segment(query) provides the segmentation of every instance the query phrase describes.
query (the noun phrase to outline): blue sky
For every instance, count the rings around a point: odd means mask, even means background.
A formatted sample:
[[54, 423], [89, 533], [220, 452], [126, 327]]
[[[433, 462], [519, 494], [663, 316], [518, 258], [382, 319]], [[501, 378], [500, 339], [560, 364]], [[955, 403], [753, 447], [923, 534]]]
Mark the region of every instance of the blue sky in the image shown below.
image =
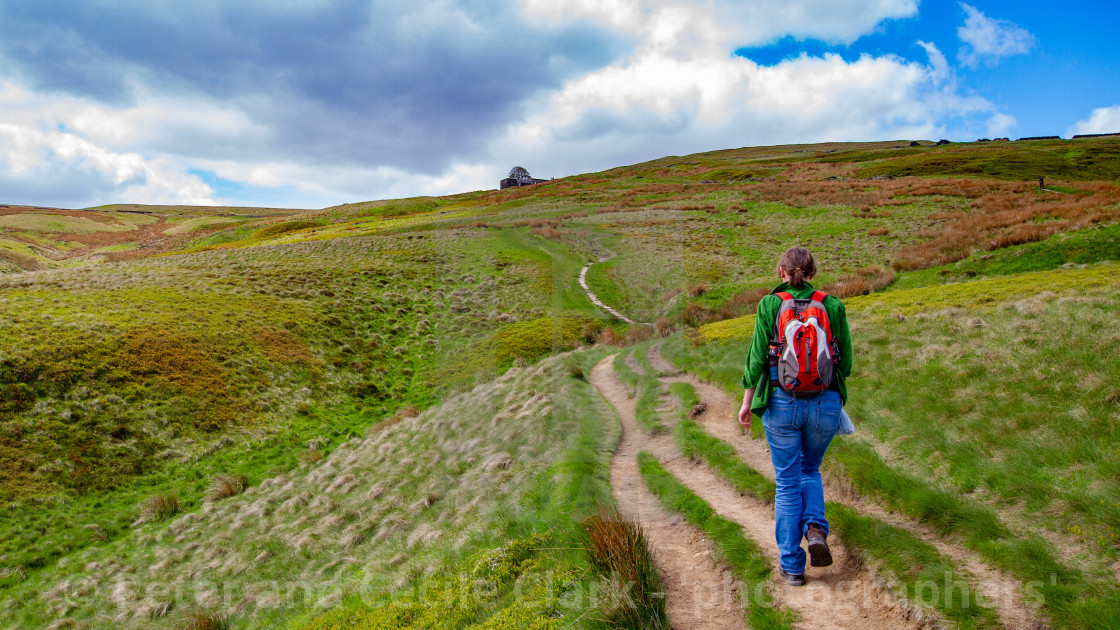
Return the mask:
[[1013, 137], [1120, 131], [1120, 83], [1115, 77], [1120, 48], [1111, 42], [1120, 11], [1109, 1], [1059, 6], [1030, 1], [940, 2], [909, 0], [463, 0], [198, 0], [188, 3], [159, 0], [0, 0], [0, 202], [83, 208], [113, 202], [247, 205], [316, 208], [346, 202], [491, 188], [516, 163], [540, 177], [557, 177], [690, 152], [743, 146], [845, 140]]
[[[956, 57], [963, 44], [957, 31], [969, 17], [960, 2], [923, 2], [914, 17], [883, 21], [876, 29], [850, 44], [784, 37], [778, 42], [738, 49], [735, 53], [768, 65], [803, 53], [818, 56], [829, 52], [852, 60], [863, 54], [878, 56], [893, 54], [907, 59], [919, 56], [916, 41], [932, 42], [943, 52], [953, 66], [961, 88], [983, 96], [1017, 120], [1010, 131], [1012, 136], [1066, 135], [1069, 127], [1095, 108], [1120, 104], [1120, 46], [1115, 45], [1115, 26], [1120, 20], [1120, 4], [1109, 2], [1074, 3], [1067, 10], [1051, 2], [1024, 0], [969, 3], [991, 20], [1009, 21], [1032, 36], [1028, 52], [1015, 53], [967, 66]], [[975, 138], [959, 137], [953, 140], [967, 140]]]

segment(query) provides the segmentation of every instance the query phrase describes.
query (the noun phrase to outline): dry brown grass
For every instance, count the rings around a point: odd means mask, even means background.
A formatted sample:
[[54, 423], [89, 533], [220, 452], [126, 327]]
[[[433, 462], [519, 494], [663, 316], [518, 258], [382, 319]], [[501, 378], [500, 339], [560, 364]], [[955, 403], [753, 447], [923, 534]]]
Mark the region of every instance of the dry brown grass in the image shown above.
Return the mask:
[[167, 519], [179, 512], [180, 508], [180, 504], [178, 496], [172, 493], [149, 496], [140, 506], [138, 517], [134, 523], [136, 525], [159, 522]]
[[974, 195], [971, 214], [949, 213], [937, 215], [945, 223], [920, 233], [928, 240], [901, 248], [894, 256], [893, 267], [901, 271], [915, 270], [954, 262], [977, 252], [1042, 240], [1059, 232], [1084, 228], [1096, 224], [1120, 219], [1120, 186], [1103, 182], [1094, 182], [1082, 187], [1092, 194], [1048, 195], [1043, 196], [1034, 193], [1029, 185], [985, 182], [971, 184], [969, 193], [977, 193], [980, 185], [988, 185], [988, 190]]
[[675, 329], [671, 320], [666, 317], [660, 317], [655, 321], [655, 326], [658, 336], [662, 337], [666, 337], [673, 333]]
[[632, 325], [627, 330], [624, 341], [625, 346], [632, 345], [650, 339], [655, 336], [657, 330], [654, 326], [646, 325]]
[[603, 613], [608, 626], [621, 627], [668, 628], [668, 620], [657, 570], [646, 539], [639, 524], [622, 516], [618, 512], [604, 510], [585, 519], [582, 524], [587, 536], [586, 545], [596, 573], [611, 583], [617, 597], [606, 598]]
[[704, 295], [708, 290], [708, 285], [705, 283], [699, 283], [688, 286], [687, 290], [689, 297], [698, 297]]
[[247, 485], [247, 477], [242, 474], [224, 474], [218, 476], [211, 485], [206, 494], [205, 499], [211, 502], [238, 495], [246, 489]]
[[889, 234], [890, 232], [889, 228], [883, 227], [869, 229], [867, 233], [870, 236], [884, 236]]
[[182, 614], [173, 627], [176, 630], [227, 630], [232, 627], [229, 618], [225, 615], [220, 613], [200, 612], [189, 612]]
[[596, 338], [596, 344], [600, 345], [619, 346], [624, 345], [624, 337], [618, 334], [613, 327], [607, 326], [602, 329], [598, 334]]
[[864, 295], [881, 290], [893, 282], [896, 273], [890, 269], [883, 269], [877, 266], [870, 266], [859, 270], [852, 274], [840, 279], [822, 286], [822, 290], [829, 294], [841, 299], [859, 295]]
[[543, 227], [535, 227], [530, 229], [530, 233], [551, 240], [559, 240], [563, 233], [559, 230], [549, 226], [545, 226]]
[[758, 303], [765, 295], [769, 294], [771, 290], [765, 287], [757, 287], [740, 292], [735, 293], [715, 310], [714, 319], [719, 320], [729, 319], [745, 315], [752, 314], [756, 311]]
[[713, 321], [715, 315], [699, 303], [691, 302], [686, 305], [682, 315], [682, 320], [685, 325], [691, 327], [698, 327]]

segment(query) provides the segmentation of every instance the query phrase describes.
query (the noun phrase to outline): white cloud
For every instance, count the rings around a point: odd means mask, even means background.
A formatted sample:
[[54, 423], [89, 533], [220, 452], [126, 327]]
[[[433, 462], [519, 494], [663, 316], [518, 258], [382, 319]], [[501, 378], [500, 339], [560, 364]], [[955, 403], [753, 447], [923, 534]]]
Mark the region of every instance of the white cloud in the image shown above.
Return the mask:
[[704, 16], [716, 18], [715, 24], [728, 25], [724, 32], [734, 37], [733, 46], [758, 46], [789, 36], [805, 39], [817, 39], [837, 43], [850, 43], [876, 29], [884, 20], [916, 16], [918, 9], [918, 0], [788, 0], [784, 2], [763, 0], [521, 0], [529, 15], [557, 21], [577, 19], [589, 20], [624, 33], [637, 33], [650, 15], [666, 15], [666, 11], [676, 11], [678, 19]]
[[[47, 188], [62, 180], [85, 180], [89, 192], [108, 190], [118, 200], [140, 203], [215, 205], [210, 188], [196, 177], [187, 173], [178, 165], [168, 159], [148, 159], [138, 153], [119, 153], [92, 143], [75, 134], [4, 123], [0, 125], [0, 164], [5, 165], [10, 175], [41, 184]], [[71, 202], [80, 205], [111, 201], [78, 194]]]
[[[492, 146], [496, 171], [523, 162], [542, 165], [532, 171], [540, 176], [567, 175], [575, 164], [583, 170], [604, 168], [663, 156], [729, 147], [804, 142], [898, 138], [932, 138], [957, 135], [966, 137], [992, 130], [1006, 130], [1015, 120], [999, 113], [982, 97], [961, 95], [944, 55], [932, 43], [919, 43], [929, 56], [928, 65], [892, 56], [863, 56], [851, 62], [831, 53], [820, 57], [800, 56], [769, 67], [727, 53], [726, 41], [735, 37], [715, 7], [700, 11], [694, 7], [689, 20], [668, 20], [668, 9], [653, 9], [632, 27], [640, 39], [629, 57], [578, 78], [533, 103], [524, 119]], [[688, 45], [663, 47], [662, 41], [684, 41]], [[666, 37], [665, 24], [674, 24], [677, 31]]]
[[982, 12], [968, 4], [960, 3], [967, 16], [964, 25], [958, 28], [958, 36], [964, 44], [958, 54], [958, 60], [967, 67], [976, 67], [982, 62], [993, 66], [1003, 57], [1011, 55], [1028, 53], [1034, 44], [1034, 36], [1026, 30], [1007, 20], [989, 18]]
[[1082, 134], [1103, 134], [1120, 133], [1120, 104], [1109, 107], [1095, 108], [1088, 118], [1079, 121], [1067, 129], [1067, 136]]
[[[767, 67], [730, 53], [736, 48], [789, 36], [850, 42], [886, 21], [915, 14], [917, 0], [800, 0], [778, 6], [757, 0], [515, 0], [531, 21], [549, 23], [542, 32], [603, 32], [593, 28], [569, 28], [573, 22], [592, 23], [615, 33], [615, 60], [580, 72], [572, 65], [566, 79], [530, 90], [497, 119], [502, 121], [477, 141], [417, 144], [395, 137], [390, 122], [327, 114], [328, 110], [275, 99], [268, 91], [234, 94], [131, 84], [126, 104], [110, 104], [52, 93], [35, 94], [14, 84], [0, 84], [0, 203], [93, 204], [114, 202], [259, 204], [293, 207], [321, 207], [350, 201], [493, 188], [513, 164], [523, 164], [537, 177], [558, 177], [676, 154], [739, 146], [842, 140], [969, 137], [1004, 131], [1015, 122], [981, 97], [962, 95], [944, 55], [932, 43], [916, 42], [929, 57], [925, 63], [891, 55], [845, 60], [838, 55], [802, 56]], [[474, 123], [480, 105], [469, 98], [444, 104], [437, 90], [431, 100], [438, 113], [455, 108], [458, 128]], [[427, 168], [362, 150], [382, 135], [399, 152], [421, 155]], [[429, 119], [422, 108], [410, 107], [430, 137], [453, 135], [457, 127], [439, 116]], [[211, 172], [231, 185], [195, 176], [198, 171]], [[341, 158], [335, 150], [340, 134], [348, 137]], [[464, 52], [463, 67], [480, 65], [477, 59]], [[259, 114], [272, 108], [285, 112], [286, 118]], [[598, 40], [581, 35], [577, 42]]]
[[989, 136], [994, 138], [1007, 136], [1009, 131], [1017, 124], [1017, 120], [1012, 116], [1001, 113], [994, 113], [987, 123], [987, 131]]

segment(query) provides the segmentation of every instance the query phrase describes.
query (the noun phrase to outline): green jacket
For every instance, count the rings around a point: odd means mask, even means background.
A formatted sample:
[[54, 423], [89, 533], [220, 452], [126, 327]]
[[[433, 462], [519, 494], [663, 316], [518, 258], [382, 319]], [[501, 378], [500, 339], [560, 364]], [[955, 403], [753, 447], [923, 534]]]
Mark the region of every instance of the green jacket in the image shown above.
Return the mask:
[[[744, 388], [755, 388], [751, 408], [753, 414], [761, 417], [766, 409], [771, 393], [768, 354], [769, 341], [773, 335], [775, 322], [782, 300], [776, 295], [772, 294], [761, 298], [757, 310], [755, 328], [748, 351], [742, 382]], [[837, 386], [842, 399], [846, 404], [847, 398], [845, 379], [851, 375], [852, 361], [852, 343], [844, 305], [838, 298], [828, 295], [825, 299], [824, 304], [833, 333], [837, 339], [840, 350], [840, 357], [837, 375]], [[785, 282], [774, 289], [774, 293], [785, 291], [797, 299], [809, 299], [815, 290], [807, 281], [801, 289], [795, 289]]]

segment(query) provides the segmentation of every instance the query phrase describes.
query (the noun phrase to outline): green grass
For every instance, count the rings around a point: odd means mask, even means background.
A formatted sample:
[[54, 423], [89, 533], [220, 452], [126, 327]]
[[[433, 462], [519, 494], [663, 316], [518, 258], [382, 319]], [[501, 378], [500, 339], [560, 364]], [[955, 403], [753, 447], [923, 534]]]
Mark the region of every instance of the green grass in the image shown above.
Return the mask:
[[[987, 313], [960, 312], [890, 323], [889, 327], [863, 327], [862, 365], [852, 379], [850, 411], [876, 440], [891, 444], [893, 452], [919, 475], [939, 479], [951, 492], [981, 493], [997, 508], [1020, 506], [1036, 523], [1078, 538], [1098, 552], [1115, 559], [1120, 538], [1120, 452], [1101, 446], [1120, 442], [1120, 429], [1116, 417], [1120, 364], [1115, 359], [1120, 348], [1113, 323], [1120, 314], [1120, 306], [1108, 290], [1087, 290], [1071, 298], [1028, 301]], [[887, 361], [914, 366], [914, 379], [901, 379], [881, 367]], [[952, 390], [927, 387], [925, 383], [960, 383]], [[1085, 340], [1091, 340], [1092, 352], [1086, 352]]]
[[[478, 230], [468, 235], [432, 233], [421, 240], [411, 235], [292, 244], [278, 261], [272, 251], [252, 249], [143, 260], [122, 268], [103, 268], [30, 282], [0, 279], [0, 392], [0, 468], [4, 539], [0, 546], [0, 565], [31, 575], [87, 547], [105, 545], [125, 534], [138, 506], [149, 494], [175, 492], [188, 510], [197, 504], [215, 474], [244, 473], [255, 481], [300, 464], [300, 446], [315, 439], [324, 451], [407, 405], [425, 407], [453, 390], [499, 374], [517, 358], [531, 360], [578, 343], [589, 320], [579, 314], [563, 319], [558, 340], [548, 315], [557, 303], [552, 286], [554, 269], [566, 272], [579, 259], [533, 239], [512, 240]], [[481, 362], [470, 363], [465, 353], [488, 333], [502, 343]], [[509, 264], [479, 252], [510, 251]], [[568, 262], [544, 265], [554, 254]], [[503, 282], [490, 280], [502, 264]], [[522, 251], [532, 263], [516, 262]]]
[[6, 228], [39, 232], [75, 234], [86, 234], [100, 232], [115, 232], [135, 230], [135, 225], [113, 221], [97, 221], [91, 218], [62, 215], [53, 215], [45, 213], [30, 213], [26, 214], [15, 214], [0, 216], [0, 228]]
[[1048, 613], [1056, 626], [1064, 628], [1088, 628], [1111, 627], [1120, 622], [1120, 591], [1109, 577], [1093, 579], [1064, 563], [1052, 546], [1032, 532], [1012, 533], [991, 509], [968, 502], [954, 493], [930, 486], [927, 482], [888, 467], [866, 443], [842, 440], [833, 450], [834, 457], [858, 491], [878, 498], [887, 505], [933, 526], [945, 535], [955, 535], [987, 562], [1023, 582], [1028, 588], [1028, 595]]
[[[868, 265], [886, 266], [900, 248], [921, 243], [944, 225], [943, 215], [980, 212], [989, 197], [1042, 204], [1057, 213], [1080, 200], [1101, 204], [1102, 217], [1115, 205], [1116, 186], [1087, 179], [1114, 177], [1116, 139], [922, 147], [896, 149], [900, 142], [754, 147], [667, 158], [522, 189], [351, 204], [318, 210], [119, 205], [93, 209], [77, 218], [39, 210], [21, 211], [0, 229], [0, 581], [4, 607], [30, 593], [83, 607], [88, 596], [50, 591], [63, 575], [86, 577], [84, 558], [132, 544], [150, 554], [165, 552], [160, 523], [143, 526], [157, 540], [138, 543], [132, 523], [147, 498], [177, 495], [181, 512], [166, 523], [249, 499], [241, 494], [209, 507], [199, 503], [217, 476], [244, 474], [252, 484], [310, 466], [371, 427], [500, 378], [509, 368], [585, 342], [608, 318], [591, 304], [575, 282], [580, 268], [608, 247], [619, 256], [588, 274], [600, 297], [629, 316], [650, 321], [664, 314], [679, 324], [690, 302], [714, 314], [737, 291], [771, 284], [775, 259], [790, 244], [814, 249], [824, 282]], [[929, 334], [924, 354], [895, 337], [885, 345], [923, 360], [921, 378], [960, 383], [955, 354], [938, 349], [955, 330], [937, 332], [912, 323], [917, 314], [964, 307], [987, 324], [998, 314], [1028, 327], [1020, 331], [962, 326], [962, 339], [998, 359], [1004, 350], [1016, 358], [1025, 380], [981, 380], [983, 393], [969, 409], [964, 392], [941, 405], [922, 399], [923, 410], [957, 414], [969, 427], [1007, 407], [1014, 436], [1024, 436], [1025, 417], [1039, 418], [1038, 444], [1012, 436], [981, 447], [936, 440], [883, 399], [861, 412], [860, 426], [914, 462], [896, 467], [934, 480], [971, 501], [1076, 542], [1104, 558], [1067, 557], [1093, 582], [1115, 554], [1114, 456], [1107, 413], [1115, 398], [1113, 360], [1092, 367], [1047, 345], [1031, 356], [1033, 312], [1002, 313], [996, 304], [1050, 290], [1067, 297], [1116, 285], [1112, 266], [1054, 271], [1064, 263], [1089, 264], [1117, 257], [1114, 225], [971, 257], [957, 265], [899, 277], [899, 288], [998, 274], [995, 284], [944, 287], [925, 292], [895, 291], [848, 302], [881, 322], [910, 317], [897, 334]], [[736, 342], [693, 349], [679, 336], [665, 345], [695, 371], [735, 392], [742, 361]], [[274, 541], [230, 532], [229, 555], [267, 552], [283, 559], [267, 574], [279, 580], [323, 584], [335, 570], [310, 576]], [[1103, 348], [1115, 341], [1099, 322], [1114, 311], [1089, 304], [1065, 312], [1087, 320]], [[895, 165], [933, 178], [857, 182], [861, 170]], [[1021, 190], [1007, 182], [1035, 169], [1068, 195]], [[637, 356], [648, 376], [634, 380], [648, 425], [656, 415], [647, 356]], [[1052, 447], [1083, 422], [1098, 445], [1076, 440], [1065, 456]], [[471, 542], [475, 550], [500, 548], [535, 532], [511, 530], [505, 538]], [[462, 573], [464, 557], [448, 545], [431, 556]], [[558, 223], [548, 239], [531, 233], [525, 223], [545, 219]], [[1077, 368], [1052, 380], [1046, 362], [1071, 362]], [[379, 582], [373, 599], [401, 594], [396, 582]], [[494, 624], [521, 613], [488, 607]], [[402, 580], [415, 565], [379, 567]], [[975, 335], [1000, 330], [998, 346]], [[1044, 382], [1037, 402], [1019, 399]], [[747, 319], [722, 325], [733, 333]], [[1063, 411], [1062, 392], [1075, 402]]]
[[[836, 440], [831, 458], [858, 491], [960, 540], [987, 562], [1028, 584], [1058, 627], [1089, 628], [1120, 611], [1117, 588], [1108, 566], [1116, 551], [1115, 453], [1099, 445], [1116, 443], [1115, 404], [1115, 336], [1101, 330], [1115, 317], [1116, 303], [1108, 287], [1096, 287], [1065, 298], [1044, 295], [1021, 301], [897, 320], [872, 318], [849, 309], [856, 346], [855, 372], [849, 383], [849, 409], [863, 434], [886, 445], [893, 458], [885, 463], [865, 439]], [[680, 335], [666, 341], [662, 351], [677, 365], [738, 393], [746, 341], [736, 341], [693, 347]], [[1042, 539], [1041, 529], [1048, 529], [1089, 549], [1091, 555], [1060, 553]], [[1073, 337], [1092, 336], [1098, 352], [1078, 354]], [[1056, 278], [1080, 278], [1078, 269], [1050, 272]], [[914, 365], [910, 378], [900, 379], [896, 365]], [[1011, 527], [998, 515], [1006, 509], [1013, 514]], [[929, 383], [960, 383], [955, 388], [929, 387]], [[995, 359], [1003, 369], [987, 369]], [[915, 300], [922, 290], [909, 290]]]
[[674, 428], [674, 438], [682, 454], [688, 457], [701, 459], [722, 476], [739, 492], [752, 495], [769, 503], [773, 503], [775, 492], [774, 483], [740, 459], [732, 446], [704, 431], [699, 424], [687, 417], [687, 412], [695, 403], [685, 402], [699, 400], [688, 383], [673, 383], [672, 388], [682, 401], [685, 411]]
[[664, 389], [661, 383], [649, 367], [645, 373], [639, 374], [630, 369], [626, 362], [626, 357], [635, 354], [644, 354], [648, 349], [650, 343], [645, 343], [617, 354], [613, 362], [613, 368], [620, 379], [634, 390], [637, 397], [635, 415], [639, 425], [650, 435], [658, 435], [668, 432], [668, 428], [664, 423], [657, 408], [662, 401]]
[[880, 175], [907, 176], [960, 176], [983, 177], [1023, 181], [1037, 180], [1040, 175], [1049, 178], [1079, 181], [1120, 179], [1120, 145], [1114, 141], [1043, 141], [983, 146], [971, 145], [954, 145], [888, 160], [876, 165], [861, 168], [858, 172], [860, 177], [872, 177]]
[[743, 585], [742, 593], [747, 593], [749, 601], [745, 602], [747, 623], [753, 630], [792, 628], [792, 615], [787, 611], [775, 607], [767, 589], [770, 573], [770, 561], [757, 544], [746, 536], [739, 525], [717, 514], [708, 503], [696, 495], [664, 468], [652, 453], [642, 451], [638, 456], [639, 469], [647, 486], [666, 509], [681, 514], [689, 523], [703, 531], [713, 542], [720, 557], [731, 569]]
[[908, 531], [885, 524], [876, 519], [862, 516], [845, 506], [829, 502], [826, 506], [831, 527], [842, 539], [849, 550], [865, 557], [872, 558], [894, 577], [892, 588], [900, 598], [935, 611], [958, 629], [1002, 628], [994, 609], [988, 605], [983, 593], [974, 582], [969, 581], [952, 561], [939, 553], [933, 546], [920, 540]]
[[[968, 581], [950, 559], [944, 557], [933, 547], [909, 532], [860, 515], [840, 504], [828, 502], [826, 508], [832, 531], [842, 539], [849, 549], [875, 561], [890, 571], [895, 578], [894, 591], [903, 599], [918, 602], [964, 628], [998, 627], [994, 612], [976, 600], [975, 584]], [[702, 459], [736, 490], [772, 504], [775, 496], [775, 484], [740, 459], [731, 445], [711, 435], [685, 414], [674, 430], [674, 437], [684, 456]], [[688, 383], [674, 383], [674, 392], [688, 407], [699, 399]], [[962, 601], [954, 601], [952, 588], [969, 595]], [[834, 440], [833, 451], [845, 440]]]
[[[31, 575], [11, 588], [11, 597], [4, 600], [4, 616], [31, 627], [51, 618], [58, 602], [78, 597], [70, 619], [89, 620], [113, 606], [108, 593], [126, 576], [139, 594], [164, 592], [182, 606], [195, 592], [196, 580], [219, 581], [232, 597], [252, 602], [287, 584], [285, 576], [304, 575], [315, 596], [309, 599], [281, 590], [279, 603], [265, 599], [238, 614], [238, 627], [299, 627], [315, 613], [316, 598], [360, 597], [359, 610], [404, 597], [415, 589], [491, 576], [505, 583], [492, 566], [483, 577], [477, 567], [482, 556], [509, 558], [508, 549], [530, 539], [535, 583], [552, 589], [553, 599], [573, 588], [589, 592], [588, 560], [579, 543], [583, 536], [577, 519], [611, 503], [607, 466], [620, 432], [607, 403], [584, 381], [570, 377], [562, 364], [568, 359], [591, 365], [606, 353], [599, 350], [546, 361], [537, 368], [510, 371], [499, 381], [450, 398], [444, 404], [363, 437], [349, 440], [319, 462], [310, 462], [199, 510], [197, 505], [181, 504], [178, 517], [130, 529], [118, 540], [74, 554], [71, 561]], [[512, 606], [537, 611], [546, 621], [554, 611], [530, 607], [531, 584], [523, 583], [479, 610], [481, 622]], [[85, 597], [72, 594], [79, 576], [95, 596]], [[499, 422], [464, 422], [496, 409]], [[573, 603], [562, 614], [574, 620], [588, 610]], [[141, 611], [148, 600], [143, 596], [120, 605]], [[513, 453], [512, 461], [490, 466], [499, 453]], [[532, 392], [550, 392], [525, 404]], [[381, 567], [375, 574], [364, 573], [369, 566]], [[418, 469], [412, 461], [428, 462]]]

